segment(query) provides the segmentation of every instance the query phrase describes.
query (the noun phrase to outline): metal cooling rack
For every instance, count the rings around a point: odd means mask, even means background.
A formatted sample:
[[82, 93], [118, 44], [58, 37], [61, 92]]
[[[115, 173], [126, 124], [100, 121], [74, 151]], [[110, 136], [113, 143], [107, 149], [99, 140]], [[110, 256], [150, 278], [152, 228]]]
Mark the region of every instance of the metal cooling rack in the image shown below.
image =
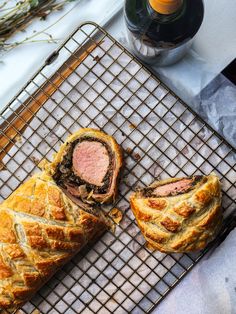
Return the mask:
[[[115, 137], [125, 151], [125, 166], [124, 175], [121, 181], [119, 197], [115, 206], [123, 210], [125, 216], [114, 234], [108, 232], [95, 243], [85, 248], [48, 282], [26, 306], [19, 313], [33, 313], [36, 308], [42, 313], [87, 313], [149, 313], [185, 275], [210, 248], [217, 246], [234, 226], [233, 212], [235, 208], [236, 182], [236, 151], [205, 123], [104, 30], [94, 23], [85, 23], [51, 56], [40, 70], [27, 84], [2, 113], [0, 117], [1, 128], [0, 147], [1, 170], [0, 175], [0, 190], [1, 200], [5, 199], [28, 177], [37, 170], [37, 163], [44, 158], [51, 159], [52, 155], [69, 134], [82, 127], [92, 127], [100, 129]], [[168, 255], [158, 252], [151, 252], [145, 246], [144, 240], [135, 222], [129, 206], [129, 196], [134, 187], [149, 185], [155, 178], [162, 179], [169, 177], [211, 173], [213, 171], [219, 175], [223, 186], [223, 204], [226, 222], [221, 234], [204, 252], [189, 254], [174, 254]]]

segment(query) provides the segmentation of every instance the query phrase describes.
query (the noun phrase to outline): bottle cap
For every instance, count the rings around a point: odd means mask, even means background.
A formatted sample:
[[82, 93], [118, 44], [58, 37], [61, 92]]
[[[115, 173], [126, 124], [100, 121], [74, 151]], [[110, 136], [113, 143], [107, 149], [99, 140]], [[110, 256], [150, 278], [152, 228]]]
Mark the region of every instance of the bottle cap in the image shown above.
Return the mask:
[[149, 2], [152, 8], [157, 12], [163, 14], [171, 14], [175, 12], [179, 9], [182, 4], [182, 0], [149, 0]]

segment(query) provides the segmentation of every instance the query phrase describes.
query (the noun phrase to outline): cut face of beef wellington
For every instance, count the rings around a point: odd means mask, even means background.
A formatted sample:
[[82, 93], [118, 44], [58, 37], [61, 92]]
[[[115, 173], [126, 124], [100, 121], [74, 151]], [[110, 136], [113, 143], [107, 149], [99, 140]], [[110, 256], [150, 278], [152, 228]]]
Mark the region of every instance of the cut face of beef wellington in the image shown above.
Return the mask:
[[139, 190], [131, 195], [130, 201], [132, 210], [139, 226], [149, 246], [162, 252], [168, 253], [173, 252], [186, 252], [199, 250], [204, 248], [216, 235], [220, 229], [222, 221], [221, 194], [221, 186], [218, 178], [214, 173], [207, 176], [197, 176], [182, 178], [173, 178], [162, 181], [156, 181], [150, 186]]
[[112, 202], [116, 197], [119, 174], [122, 166], [122, 154], [120, 146], [117, 143], [114, 138], [100, 131], [86, 128], [88, 129], [82, 129], [71, 135], [61, 147], [59, 151], [55, 156], [53, 162], [47, 166], [47, 169], [54, 180], [74, 201], [81, 202], [81, 206], [87, 206], [87, 204]]

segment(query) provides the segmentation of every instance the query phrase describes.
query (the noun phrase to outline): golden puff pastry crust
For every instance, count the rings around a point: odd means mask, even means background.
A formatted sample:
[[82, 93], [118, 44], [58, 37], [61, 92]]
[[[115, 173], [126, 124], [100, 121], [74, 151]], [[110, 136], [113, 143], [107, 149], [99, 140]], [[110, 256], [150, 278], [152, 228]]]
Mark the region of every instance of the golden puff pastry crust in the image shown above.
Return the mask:
[[[62, 144], [58, 152], [54, 156], [52, 163], [46, 165], [46, 170], [55, 180], [57, 183], [57, 173], [65, 158], [70, 152], [71, 145], [78, 142], [87, 141], [93, 141], [101, 143], [105, 146], [109, 153], [110, 163], [109, 167], [110, 169], [110, 175], [106, 176], [107, 186], [102, 192], [96, 191], [96, 189], [90, 188], [86, 197], [83, 201], [92, 200], [98, 203], [108, 203], [115, 200], [117, 193], [117, 189], [120, 171], [122, 166], [122, 153], [121, 148], [113, 137], [106, 134], [98, 130], [93, 129], [89, 128], [83, 128], [69, 136], [64, 144]], [[82, 186], [83, 188], [87, 189], [90, 185], [85, 181]], [[95, 171], [99, 172], [98, 167]], [[58, 179], [58, 184], [60, 185], [59, 180]]]
[[0, 248], [0, 313], [12, 313], [30, 299], [33, 295], [57, 270], [77, 253], [82, 247], [96, 236], [102, 233], [107, 227], [107, 223], [101, 214], [85, 212], [71, 201], [54, 182], [49, 175], [44, 172], [35, 175], [25, 183], [18, 188], [11, 196], [0, 205], [0, 239], [1, 243]]
[[131, 195], [130, 200], [131, 208], [135, 216], [137, 222], [147, 242], [149, 247], [166, 253], [175, 252], [185, 252], [194, 251], [202, 249], [215, 237], [221, 226], [222, 220], [221, 197], [221, 187], [219, 179], [214, 173], [208, 176], [198, 176], [190, 178], [176, 178], [159, 181], [154, 182], [150, 187], [142, 189]]

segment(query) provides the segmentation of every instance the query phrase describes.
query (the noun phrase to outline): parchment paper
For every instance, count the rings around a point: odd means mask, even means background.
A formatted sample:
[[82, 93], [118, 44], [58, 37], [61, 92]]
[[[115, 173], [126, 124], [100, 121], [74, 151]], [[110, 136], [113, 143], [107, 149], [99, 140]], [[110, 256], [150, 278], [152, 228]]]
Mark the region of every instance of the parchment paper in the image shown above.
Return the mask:
[[[149, 185], [155, 178], [162, 179], [169, 177], [215, 172], [222, 178], [223, 190], [226, 191], [223, 204], [228, 214], [235, 209], [232, 199], [236, 195], [235, 178], [235, 154], [199, 120], [173, 95], [157, 80], [150, 75], [108, 38], [104, 38], [100, 45], [85, 60], [50, 99], [45, 103], [24, 133], [21, 140], [17, 142], [4, 160], [6, 166], [0, 177], [0, 194], [2, 199], [6, 198], [14, 189], [32, 173], [36, 171], [35, 162], [45, 158], [51, 159], [52, 155], [69, 134], [81, 127], [92, 127], [99, 128], [114, 136], [123, 148], [125, 153], [125, 168], [119, 191], [119, 198], [116, 206], [124, 212], [124, 218], [114, 234], [108, 232], [96, 243], [81, 252], [70, 262], [27, 304], [23, 308], [24, 313], [30, 313], [36, 308], [43, 313], [102, 313], [144, 313], [160, 299], [201, 253], [186, 255], [178, 254], [168, 255], [158, 252], [151, 252], [147, 248], [129, 207], [129, 196], [134, 187]], [[229, 261], [223, 252], [225, 244], [232, 251], [230, 257], [234, 258], [232, 246], [225, 242], [221, 249], [216, 250], [217, 255], [208, 258], [185, 279], [181, 289], [180, 285], [157, 309], [157, 313], [206, 313], [209, 298], [214, 298], [212, 292], [225, 281], [225, 286], [230, 285], [234, 278], [227, 273]], [[230, 304], [225, 296], [226, 303], [220, 305], [228, 309]], [[75, 39], [79, 42], [79, 33]], [[215, 312], [222, 314], [231, 312]], [[223, 270], [224, 276], [219, 275]], [[218, 280], [219, 285], [214, 284]]]

